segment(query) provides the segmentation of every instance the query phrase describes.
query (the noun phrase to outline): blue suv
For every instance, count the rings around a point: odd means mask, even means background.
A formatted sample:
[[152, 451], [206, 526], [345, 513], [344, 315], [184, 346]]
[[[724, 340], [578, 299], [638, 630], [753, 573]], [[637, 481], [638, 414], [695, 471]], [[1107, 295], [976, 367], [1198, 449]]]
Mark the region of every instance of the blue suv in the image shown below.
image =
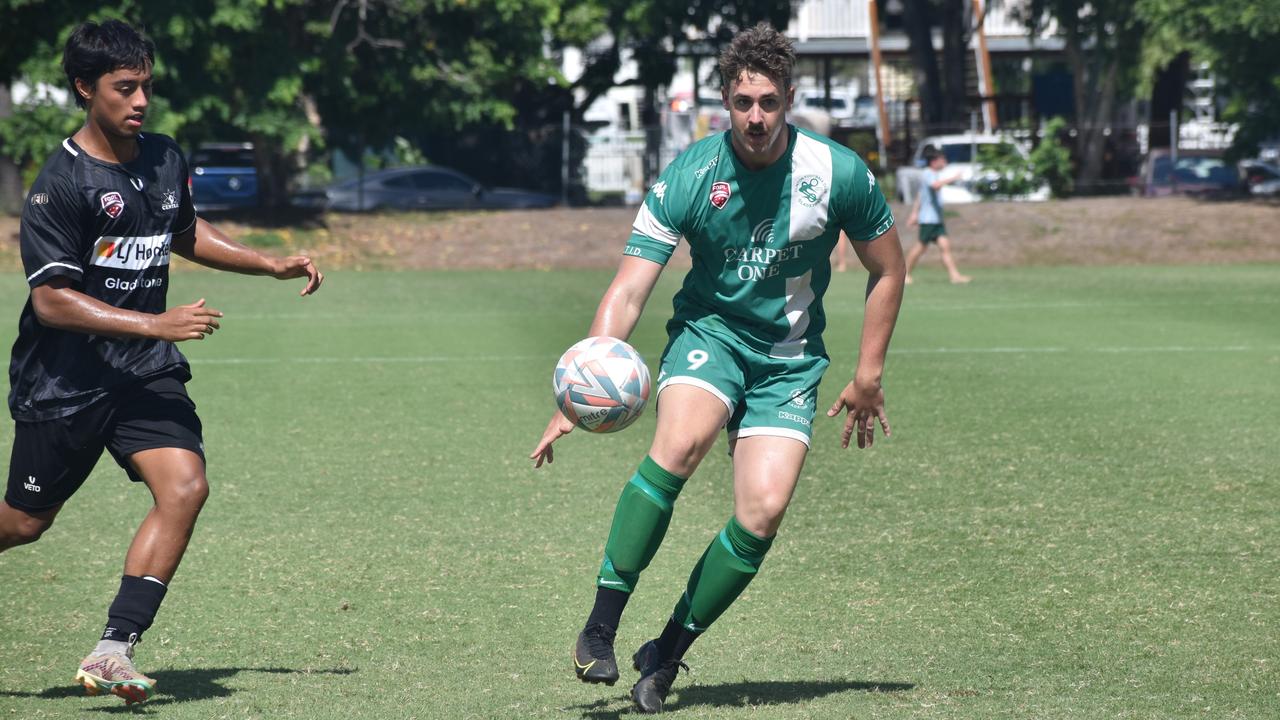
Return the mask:
[[190, 188], [194, 204], [199, 211], [214, 211], [257, 207], [259, 203], [258, 186], [255, 166], [253, 145], [249, 143], [210, 143], [200, 145], [190, 157], [189, 164], [191, 169]]

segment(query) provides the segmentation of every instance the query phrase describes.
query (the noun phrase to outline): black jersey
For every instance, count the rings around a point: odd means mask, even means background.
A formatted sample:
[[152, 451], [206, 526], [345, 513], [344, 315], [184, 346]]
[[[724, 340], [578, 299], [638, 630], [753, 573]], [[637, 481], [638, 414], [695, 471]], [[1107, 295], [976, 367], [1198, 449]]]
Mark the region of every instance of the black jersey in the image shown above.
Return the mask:
[[[123, 309], [155, 314], [165, 311], [171, 240], [191, 229], [197, 219], [188, 188], [187, 162], [174, 141], [168, 137], [148, 134], [138, 136], [139, 152], [133, 161], [119, 165], [92, 158], [68, 138], [46, 162], [28, 196], [21, 219], [20, 247], [28, 283], [34, 288], [59, 275], [70, 279], [73, 288], [95, 299]], [[189, 378], [187, 362], [173, 343], [159, 340], [115, 338], [60, 330], [40, 324], [29, 298], [19, 320], [19, 332], [11, 356], [9, 405], [15, 420], [38, 421], [70, 415], [120, 385], [165, 372], [177, 372]]]

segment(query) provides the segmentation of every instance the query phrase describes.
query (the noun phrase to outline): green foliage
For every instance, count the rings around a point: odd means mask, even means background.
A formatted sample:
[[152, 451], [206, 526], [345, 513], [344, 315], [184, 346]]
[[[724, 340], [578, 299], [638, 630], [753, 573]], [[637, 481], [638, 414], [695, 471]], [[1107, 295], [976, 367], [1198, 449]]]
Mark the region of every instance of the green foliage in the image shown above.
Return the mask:
[[1066, 137], [1066, 121], [1060, 117], [1054, 117], [1042, 125], [1040, 142], [1027, 154], [1031, 172], [1039, 183], [1048, 183], [1052, 197], [1059, 198], [1068, 196], [1073, 188], [1073, 167], [1070, 150], [1063, 141]]
[[1272, 0], [1139, 0], [1135, 4], [1138, 12], [1151, 24], [1166, 29], [1161, 36], [1167, 42], [1170, 54], [1185, 50], [1192, 51], [1194, 60], [1209, 60], [1227, 101], [1224, 120], [1240, 123], [1240, 129], [1236, 137], [1235, 155], [1253, 153], [1260, 141], [1275, 137], [1280, 130], [1280, 36], [1280, 2]]
[[977, 192], [985, 198], [1008, 198], [1027, 194], [1035, 190], [1039, 185], [1025, 156], [1011, 142], [979, 145], [977, 161], [983, 168], [983, 175], [975, 185]]
[[7, 118], [0, 118], [0, 154], [9, 157], [22, 169], [24, 187], [30, 186], [44, 161], [63, 139], [74, 133], [83, 121], [79, 114], [74, 114], [62, 105], [46, 99], [24, 104], [16, 109], [13, 115]]
[[976, 183], [976, 191], [985, 198], [1009, 198], [1029, 194], [1048, 184], [1052, 197], [1065, 197], [1072, 189], [1072, 166], [1070, 152], [1060, 141], [1066, 122], [1061, 118], [1053, 118], [1042, 127], [1042, 141], [1025, 155], [1011, 143], [981, 145], [978, 149], [978, 161], [984, 169], [983, 182]]

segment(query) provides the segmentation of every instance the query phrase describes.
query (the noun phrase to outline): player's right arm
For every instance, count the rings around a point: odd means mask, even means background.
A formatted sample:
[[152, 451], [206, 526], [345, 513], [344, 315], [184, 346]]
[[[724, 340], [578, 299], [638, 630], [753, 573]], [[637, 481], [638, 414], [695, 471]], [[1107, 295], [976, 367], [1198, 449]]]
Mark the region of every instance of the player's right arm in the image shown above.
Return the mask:
[[93, 298], [75, 289], [70, 279], [64, 276], [56, 276], [44, 283], [31, 289], [32, 306], [36, 316], [42, 325], [67, 331], [121, 338], [144, 338], [176, 342], [203, 338], [218, 328], [221, 312], [206, 306], [203, 298], [192, 304], [173, 307], [161, 314], [151, 314], [121, 309]]
[[[606, 291], [598, 307], [588, 337], [605, 336], [626, 340], [634, 329], [664, 266], [641, 257], [624, 256], [612, 282]], [[535, 461], [535, 467], [541, 467], [544, 462], [553, 462], [554, 454], [552, 445], [557, 439], [573, 430], [575, 426], [557, 409], [553, 414], [537, 445], [529, 457]]]
[[[673, 253], [684, 230], [684, 212], [688, 210], [687, 195], [679, 181], [680, 175], [678, 161], [668, 168], [650, 190], [637, 215], [624, 255], [614, 278], [599, 304], [588, 336], [607, 336], [625, 340], [629, 338], [663, 269]], [[572, 431], [575, 425], [556, 409], [529, 459], [535, 460], [535, 468], [554, 461], [553, 444], [560, 437]]]
[[177, 307], [159, 315], [122, 309], [100, 301], [78, 290], [84, 274], [84, 226], [92, 217], [66, 171], [43, 171], [33, 186], [23, 211], [20, 228], [20, 250], [31, 293], [32, 307], [38, 321], [45, 326], [73, 332], [124, 338], [147, 338], [176, 341], [201, 338], [218, 327], [220, 312], [204, 306], [204, 301]]

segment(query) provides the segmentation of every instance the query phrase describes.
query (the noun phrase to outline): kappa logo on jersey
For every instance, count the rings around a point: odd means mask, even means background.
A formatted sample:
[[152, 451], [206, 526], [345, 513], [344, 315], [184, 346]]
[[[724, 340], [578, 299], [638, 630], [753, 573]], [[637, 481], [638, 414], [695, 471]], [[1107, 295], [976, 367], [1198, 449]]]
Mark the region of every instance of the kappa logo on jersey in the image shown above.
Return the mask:
[[869, 169], [867, 172], [868, 181], [870, 186], [875, 186], [876, 182], [875, 176], [873, 174]]
[[694, 172], [695, 179], [701, 179], [706, 173], [715, 168], [718, 164], [719, 157], [715, 156], [705, 165]]
[[709, 198], [711, 204], [717, 209], [723, 209], [732, 195], [730, 186], [728, 182], [719, 181], [712, 185]]
[[665, 193], [667, 189], [667, 185], [665, 181], [659, 181], [650, 189], [659, 200], [660, 204], [664, 202]]
[[163, 192], [163, 199], [161, 207], [162, 210], [173, 210], [178, 208], [177, 190], [168, 190]]
[[801, 178], [798, 182], [795, 189], [796, 193], [800, 196], [800, 204], [807, 207], [812, 207], [818, 204], [826, 193], [826, 186], [824, 181], [817, 175], [808, 175]]
[[104, 212], [113, 219], [117, 218], [122, 212], [125, 206], [122, 196], [119, 192], [112, 191], [101, 196], [100, 200], [101, 206]]
[[30, 203], [33, 205], [45, 205], [49, 203], [49, 195], [46, 193], [33, 193], [30, 198]]
[[808, 404], [808, 396], [805, 390], [801, 389], [797, 389], [790, 392], [790, 404], [798, 408], [805, 408]]

